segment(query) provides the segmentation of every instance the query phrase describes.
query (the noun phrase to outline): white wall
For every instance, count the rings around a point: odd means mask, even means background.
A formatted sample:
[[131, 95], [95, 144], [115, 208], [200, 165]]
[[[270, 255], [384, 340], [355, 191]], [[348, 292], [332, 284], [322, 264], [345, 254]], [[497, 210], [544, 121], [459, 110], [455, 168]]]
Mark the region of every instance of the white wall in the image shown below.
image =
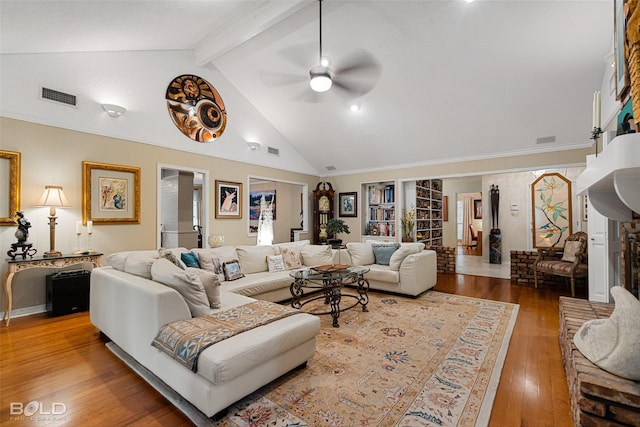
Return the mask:
[[[511, 250], [533, 250], [532, 223], [532, 212], [531, 185], [537, 177], [532, 171], [501, 174], [488, 174], [483, 176], [482, 183], [483, 217], [483, 249], [483, 259], [489, 260], [489, 237], [492, 226], [491, 221], [490, 194], [491, 185], [497, 185], [500, 192], [499, 217], [499, 226], [502, 236], [502, 258], [503, 262], [507, 261]], [[573, 232], [580, 231], [586, 231], [586, 224], [581, 219], [581, 198], [575, 196], [575, 182], [585, 167], [569, 167], [571, 168], [547, 169], [546, 172], [557, 172], [569, 179], [572, 183], [572, 222]], [[511, 205], [517, 205], [518, 210], [511, 210]]]

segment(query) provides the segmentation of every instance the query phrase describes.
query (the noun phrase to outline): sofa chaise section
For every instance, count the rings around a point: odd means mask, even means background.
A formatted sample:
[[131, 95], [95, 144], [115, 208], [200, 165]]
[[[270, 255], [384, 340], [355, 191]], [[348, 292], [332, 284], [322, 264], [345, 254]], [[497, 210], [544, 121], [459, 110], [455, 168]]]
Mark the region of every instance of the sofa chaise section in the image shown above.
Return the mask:
[[[183, 297], [174, 289], [152, 280], [107, 267], [100, 267], [92, 271], [91, 280], [90, 317], [92, 323], [116, 345], [208, 417], [213, 416], [247, 395], [289, 371], [303, 364], [315, 354], [315, 337], [320, 329], [319, 318], [302, 312], [244, 332], [217, 343], [203, 351], [198, 361], [198, 372], [194, 373], [163, 352], [150, 345], [162, 326], [175, 321], [191, 318], [191, 313]], [[221, 291], [221, 311], [255, 300], [242, 295]]]

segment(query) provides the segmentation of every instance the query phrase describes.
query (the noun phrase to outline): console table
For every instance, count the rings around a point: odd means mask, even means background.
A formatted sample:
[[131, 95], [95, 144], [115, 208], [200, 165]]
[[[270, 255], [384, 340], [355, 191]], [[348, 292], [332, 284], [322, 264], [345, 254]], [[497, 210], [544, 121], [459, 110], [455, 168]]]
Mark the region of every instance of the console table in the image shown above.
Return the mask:
[[12, 281], [15, 274], [28, 269], [37, 268], [53, 268], [58, 269], [74, 265], [85, 263], [92, 263], [93, 267], [100, 267], [103, 253], [89, 253], [87, 254], [74, 254], [64, 255], [57, 257], [36, 257], [28, 259], [7, 259], [8, 267], [4, 282], [4, 286], [6, 303], [7, 308], [3, 316], [6, 326], [9, 326], [12, 308]]

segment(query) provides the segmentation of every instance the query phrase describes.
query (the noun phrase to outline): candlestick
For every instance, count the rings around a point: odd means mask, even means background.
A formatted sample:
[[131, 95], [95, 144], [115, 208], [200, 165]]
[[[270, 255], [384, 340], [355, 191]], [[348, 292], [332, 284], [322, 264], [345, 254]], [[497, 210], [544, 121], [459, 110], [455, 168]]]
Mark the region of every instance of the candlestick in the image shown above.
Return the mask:
[[93, 227], [93, 222], [91, 221], [87, 221], [87, 233], [90, 234], [92, 233]]
[[82, 223], [81, 221], [77, 221], [76, 224], [76, 234], [81, 234], [82, 232]]
[[596, 91], [595, 110], [595, 117], [594, 128], [601, 128], [601, 93], [600, 91]]

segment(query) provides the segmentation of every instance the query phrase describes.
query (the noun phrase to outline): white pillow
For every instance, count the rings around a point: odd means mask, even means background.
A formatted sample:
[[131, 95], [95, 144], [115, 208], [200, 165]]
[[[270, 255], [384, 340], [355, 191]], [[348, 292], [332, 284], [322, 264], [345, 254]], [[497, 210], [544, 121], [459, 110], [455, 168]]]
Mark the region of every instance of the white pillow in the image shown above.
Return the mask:
[[303, 263], [303, 265], [308, 266], [329, 265], [333, 263], [333, 255], [331, 246], [327, 245], [307, 245], [302, 247], [300, 252]]
[[225, 280], [222, 266], [224, 262], [237, 259], [237, 254], [234, 246], [223, 246], [218, 248], [198, 249], [193, 249], [192, 251], [198, 254], [198, 258], [201, 268], [212, 273], [217, 274], [220, 282]]
[[155, 261], [151, 268], [151, 275], [153, 280], [175, 289], [182, 295], [188, 306], [193, 317], [205, 315], [210, 313], [210, 304], [203, 284], [200, 278], [200, 274], [195, 272], [182, 270], [170, 261], [164, 258], [160, 258]]
[[279, 249], [285, 266], [287, 270], [302, 268], [302, 263], [301, 250], [304, 245], [299, 246], [281, 247]]
[[267, 259], [269, 272], [274, 272], [285, 271], [285, 267], [283, 257], [282, 255], [269, 255], [271, 256], [267, 256]]
[[277, 249], [288, 248], [294, 247], [299, 249], [303, 246], [308, 245], [310, 244], [310, 240], [299, 240], [301, 241], [290, 242], [278, 243], [272, 245]]
[[126, 260], [124, 266], [124, 272], [132, 274], [149, 279], [152, 279], [151, 272], [152, 265], [157, 259], [157, 252], [154, 253], [154, 257], [148, 254], [144, 252], [135, 252], [126, 257]]
[[146, 251], [123, 251], [110, 254], [106, 256], [106, 263], [111, 266], [115, 269], [120, 271], [124, 271], [124, 268], [127, 257], [133, 254], [145, 254], [149, 256], [157, 256], [157, 251], [151, 250]]
[[248, 274], [268, 271], [267, 256], [276, 255], [276, 249], [272, 246], [237, 246], [236, 251], [238, 255], [238, 260], [240, 263], [241, 269], [244, 274]]
[[400, 248], [393, 253], [389, 261], [389, 266], [390, 270], [398, 271], [402, 263], [407, 256], [411, 254], [416, 254], [420, 252], [424, 249], [424, 244], [415, 242], [413, 243], [401, 243]]
[[350, 242], [346, 245], [349, 253], [351, 257], [351, 261], [352, 265], [357, 266], [361, 266], [370, 265], [375, 263], [375, 258], [371, 243], [354, 242]]

